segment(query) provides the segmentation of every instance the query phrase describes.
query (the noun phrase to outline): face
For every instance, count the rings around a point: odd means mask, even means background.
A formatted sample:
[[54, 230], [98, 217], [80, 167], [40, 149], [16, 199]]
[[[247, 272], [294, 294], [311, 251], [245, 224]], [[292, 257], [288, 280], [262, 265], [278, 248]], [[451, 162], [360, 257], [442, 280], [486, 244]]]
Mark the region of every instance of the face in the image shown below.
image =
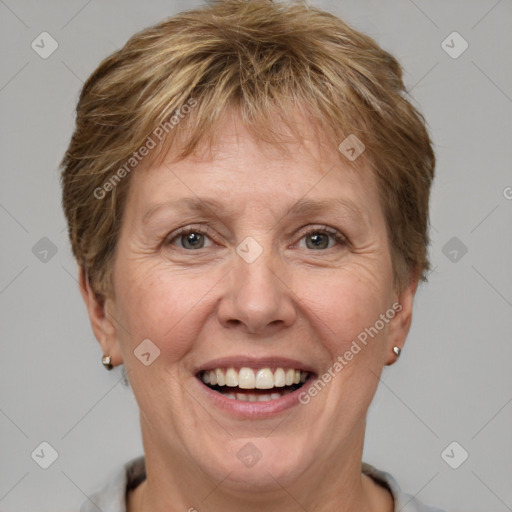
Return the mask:
[[351, 169], [336, 148], [321, 145], [312, 133], [300, 143], [288, 143], [288, 153], [255, 141], [235, 115], [224, 118], [214, 150], [136, 172], [131, 179], [114, 265], [114, 297], [108, 300], [96, 331], [105, 352], [113, 355], [114, 364], [124, 362], [140, 409], [146, 457], [176, 462], [183, 471], [196, 471], [218, 481], [218, 475], [228, 475], [224, 485], [265, 489], [288, 484], [329, 471], [361, 455], [365, 416], [383, 366], [392, 362], [392, 346], [403, 344], [409, 326], [412, 291], [395, 293], [386, 226], [375, 181], [368, 169]]

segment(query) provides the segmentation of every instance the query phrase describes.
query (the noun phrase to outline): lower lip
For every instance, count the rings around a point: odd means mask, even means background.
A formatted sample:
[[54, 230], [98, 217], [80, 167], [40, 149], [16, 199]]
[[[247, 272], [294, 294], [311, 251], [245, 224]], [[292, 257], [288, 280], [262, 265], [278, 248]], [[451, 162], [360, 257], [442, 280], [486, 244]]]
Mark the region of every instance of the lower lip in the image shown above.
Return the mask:
[[299, 401], [299, 396], [306, 391], [314, 380], [311, 376], [300, 388], [277, 399], [273, 399], [263, 402], [250, 402], [229, 398], [218, 392], [213, 390], [206, 385], [198, 378], [196, 379], [202, 391], [213, 404], [223, 410], [237, 417], [245, 419], [264, 419], [278, 414], [297, 405], [302, 405]]

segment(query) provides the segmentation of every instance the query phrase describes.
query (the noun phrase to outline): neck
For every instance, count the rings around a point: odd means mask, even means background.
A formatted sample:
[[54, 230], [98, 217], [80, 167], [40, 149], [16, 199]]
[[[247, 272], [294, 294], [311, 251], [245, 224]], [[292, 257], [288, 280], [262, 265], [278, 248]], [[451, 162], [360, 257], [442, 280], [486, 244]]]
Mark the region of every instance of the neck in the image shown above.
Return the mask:
[[346, 512], [393, 512], [393, 499], [389, 493], [361, 472], [361, 463], [364, 434], [364, 425], [353, 432], [353, 438], [329, 458], [323, 459], [306, 469], [298, 479], [285, 487], [276, 480], [274, 488], [264, 492], [241, 491], [229, 485], [230, 474], [211, 478], [196, 462], [179, 450], [171, 454], [165, 453], [153, 446], [148, 436], [143, 436], [146, 459], [146, 480], [127, 496], [127, 512], [166, 512], [184, 510], [191, 512], [205, 510], [212, 512], [237, 512], [241, 509], [247, 512], [258, 512], [263, 509], [270, 512], [291, 512], [299, 509], [320, 512], [330, 512], [337, 509]]

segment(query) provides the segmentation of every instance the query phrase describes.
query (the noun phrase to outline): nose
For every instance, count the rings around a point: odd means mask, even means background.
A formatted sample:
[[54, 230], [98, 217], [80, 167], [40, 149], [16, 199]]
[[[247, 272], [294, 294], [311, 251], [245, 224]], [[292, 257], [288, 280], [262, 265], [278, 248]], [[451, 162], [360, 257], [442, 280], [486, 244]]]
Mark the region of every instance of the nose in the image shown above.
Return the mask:
[[221, 324], [227, 328], [237, 328], [247, 333], [263, 335], [270, 335], [290, 326], [295, 322], [297, 313], [294, 303], [294, 296], [281, 265], [265, 250], [255, 261], [249, 263], [237, 255], [231, 272], [226, 277], [228, 283], [218, 309], [218, 314]]

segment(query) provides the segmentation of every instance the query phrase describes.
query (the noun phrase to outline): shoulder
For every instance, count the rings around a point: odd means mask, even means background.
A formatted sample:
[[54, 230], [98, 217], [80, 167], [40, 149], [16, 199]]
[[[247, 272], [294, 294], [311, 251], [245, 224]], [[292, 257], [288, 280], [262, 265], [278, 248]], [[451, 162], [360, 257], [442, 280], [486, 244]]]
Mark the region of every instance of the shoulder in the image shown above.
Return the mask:
[[126, 512], [126, 495], [128, 490], [137, 486], [141, 481], [145, 479], [145, 458], [141, 456], [131, 460], [109, 476], [106, 483], [101, 489], [88, 496], [80, 508], [80, 512], [98, 512], [99, 509], [103, 512]]
[[362, 467], [362, 472], [370, 477], [378, 483], [389, 489], [395, 501], [394, 512], [444, 512], [441, 509], [429, 506], [422, 503], [415, 497], [403, 492], [395, 479], [391, 474], [377, 469], [369, 464], [363, 462]]

